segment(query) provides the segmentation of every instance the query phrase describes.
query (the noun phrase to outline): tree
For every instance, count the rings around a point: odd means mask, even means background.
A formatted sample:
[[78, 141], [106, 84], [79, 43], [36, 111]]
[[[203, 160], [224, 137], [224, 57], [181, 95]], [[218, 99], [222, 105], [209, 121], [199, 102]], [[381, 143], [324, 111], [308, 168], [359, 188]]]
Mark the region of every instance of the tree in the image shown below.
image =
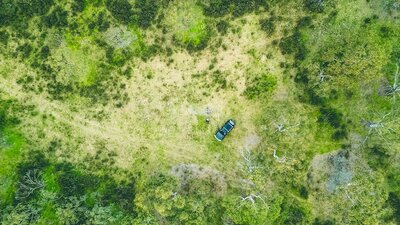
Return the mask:
[[41, 172], [36, 169], [28, 171], [24, 176], [23, 176], [21, 180], [18, 184], [18, 189], [16, 197], [18, 199], [24, 199], [28, 198], [34, 193], [39, 190], [43, 189], [45, 185], [42, 176]]

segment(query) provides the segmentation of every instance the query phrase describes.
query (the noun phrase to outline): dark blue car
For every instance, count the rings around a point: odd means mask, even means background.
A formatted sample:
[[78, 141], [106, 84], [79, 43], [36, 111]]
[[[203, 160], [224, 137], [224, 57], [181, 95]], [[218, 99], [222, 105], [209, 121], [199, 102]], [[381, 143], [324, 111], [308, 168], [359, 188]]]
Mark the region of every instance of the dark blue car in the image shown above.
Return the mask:
[[218, 130], [214, 136], [215, 137], [217, 141], [222, 141], [229, 132], [234, 128], [235, 124], [234, 120], [230, 119], [224, 124], [224, 126]]

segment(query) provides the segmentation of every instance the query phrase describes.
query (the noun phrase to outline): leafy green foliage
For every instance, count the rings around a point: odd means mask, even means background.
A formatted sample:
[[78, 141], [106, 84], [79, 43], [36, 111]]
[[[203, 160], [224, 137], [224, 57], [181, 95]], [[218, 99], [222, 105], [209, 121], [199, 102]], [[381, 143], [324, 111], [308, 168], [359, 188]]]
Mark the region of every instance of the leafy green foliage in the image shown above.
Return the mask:
[[135, 10], [138, 18], [137, 21], [139, 26], [143, 28], [145, 28], [149, 27], [154, 19], [156, 18], [161, 2], [160, 0], [137, 0], [135, 3]]
[[202, 6], [204, 11], [205, 16], [217, 17], [221, 17], [226, 15], [231, 12], [234, 17], [244, 16], [244, 14], [249, 13], [262, 7], [264, 7], [264, 9], [268, 9], [269, 6], [267, 1], [261, 0], [235, 0], [231, 1], [227, 0], [203, 0], [199, 2]]
[[304, 4], [305, 8], [311, 11], [311, 12], [322, 13], [324, 11], [326, 3], [326, 0], [304, 0]]
[[38, 15], [42, 15], [46, 14], [54, 3], [53, 0], [33, 0], [31, 1], [17, 0], [16, 3], [18, 7], [19, 11], [19, 13], [28, 17], [30, 17]]
[[50, 27], [55, 27], [60, 28], [69, 26], [68, 25], [68, 19], [67, 21], [68, 13], [62, 7], [58, 6], [52, 10], [50, 14], [44, 17], [43, 18], [43, 22], [45, 26]]
[[268, 35], [272, 35], [275, 31], [276, 28], [275, 27], [274, 18], [267, 18], [269, 19], [264, 19], [260, 20], [260, 23], [259, 21], [261, 28], [261, 30], [265, 31], [267, 34]]
[[295, 55], [296, 60], [304, 60], [306, 56], [307, 52], [307, 50], [305, 46], [303, 37], [299, 31], [296, 31], [294, 34], [287, 37], [283, 38], [279, 44], [280, 49], [283, 54], [291, 54]]
[[9, 37], [9, 33], [6, 31], [0, 31], [0, 42], [4, 44], [7, 44]]
[[132, 5], [130, 4], [128, 0], [107, 0], [106, 3], [107, 8], [111, 13], [115, 19], [124, 24], [129, 24], [131, 21], [132, 23], [133, 15], [134, 15], [133, 12]]
[[225, 35], [227, 32], [229, 27], [229, 23], [227, 21], [223, 20], [221, 21], [219, 21], [216, 25], [217, 31], [223, 35]]

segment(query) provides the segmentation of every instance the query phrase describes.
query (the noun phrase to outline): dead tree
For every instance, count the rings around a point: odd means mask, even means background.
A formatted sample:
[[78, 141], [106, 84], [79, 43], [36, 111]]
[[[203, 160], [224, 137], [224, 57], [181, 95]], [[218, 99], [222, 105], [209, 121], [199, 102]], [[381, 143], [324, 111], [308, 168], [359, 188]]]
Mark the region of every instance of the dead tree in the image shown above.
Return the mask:
[[263, 198], [259, 195], [253, 194], [249, 194], [251, 195], [244, 196], [246, 197], [240, 196], [242, 202], [249, 201], [253, 204], [255, 203], [256, 199], [257, 199], [261, 200], [265, 205], [265, 202]]
[[249, 173], [251, 173], [255, 170], [254, 169], [258, 168], [253, 161], [251, 153], [251, 149], [249, 147], [245, 147], [245, 148], [246, 149], [241, 151], [241, 156], [243, 157], [244, 161], [243, 165]]
[[[363, 144], [367, 141], [373, 132], [377, 132], [383, 139], [385, 139], [382, 134], [382, 130], [380, 129], [384, 128], [384, 122], [385, 118], [391, 114], [392, 113], [386, 113], [381, 119], [381, 120], [376, 122], [372, 121], [363, 120], [361, 121], [364, 126], [368, 129], [368, 133], [366, 137], [363, 142]], [[388, 128], [389, 131], [392, 131], [390, 130], [392, 129]]]
[[283, 133], [291, 129], [292, 128], [298, 127], [301, 124], [299, 123], [295, 125], [289, 126], [287, 126], [286, 127], [285, 122], [282, 122], [277, 124], [275, 123], [274, 122], [275, 128], [275, 133]]
[[331, 76], [325, 74], [323, 69], [318, 73], [318, 77], [319, 83], [323, 83], [327, 78], [331, 78]]
[[18, 191], [16, 197], [18, 199], [23, 199], [27, 198], [31, 195], [37, 190], [43, 189], [45, 184], [44, 183], [41, 172], [36, 169], [32, 170], [30, 170], [23, 176], [21, 181], [18, 184]]
[[399, 92], [400, 92], [400, 88], [398, 84], [399, 75], [400, 65], [398, 64], [396, 64], [397, 70], [396, 68], [396, 72], [394, 76], [394, 81], [392, 86], [388, 86], [385, 90], [385, 94], [388, 96], [393, 96], [393, 97], [395, 101], [395, 97], [398, 91]]

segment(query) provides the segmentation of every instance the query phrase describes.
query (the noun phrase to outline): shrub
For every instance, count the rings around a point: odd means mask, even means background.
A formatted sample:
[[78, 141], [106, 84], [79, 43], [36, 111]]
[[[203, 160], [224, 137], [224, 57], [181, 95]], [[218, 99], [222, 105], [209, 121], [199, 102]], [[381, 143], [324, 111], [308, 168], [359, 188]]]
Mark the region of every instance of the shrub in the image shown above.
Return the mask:
[[138, 25], [143, 28], [148, 28], [157, 15], [160, 4], [161, 4], [159, 0], [137, 0], [135, 3], [135, 8], [137, 12], [138, 10]]
[[304, 7], [308, 10], [312, 12], [318, 13], [322, 13], [324, 11], [325, 5], [326, 4], [325, 0], [305, 0], [304, 3]]
[[46, 158], [44, 154], [38, 151], [30, 151], [25, 157], [25, 161], [21, 162], [17, 167], [17, 171], [20, 178], [24, 176], [27, 172], [33, 170], [37, 170], [41, 171], [44, 168], [50, 165], [50, 163]]
[[1, 2], [0, 0], [0, 26], [5, 25], [9, 25], [10, 23], [11, 22], [15, 20], [15, 16], [17, 13], [17, 8], [14, 3], [10, 3], [7, 1], [2, 0]]
[[308, 70], [304, 69], [306, 70], [300, 70], [296, 75], [294, 79], [295, 82], [298, 83], [304, 84], [308, 84], [309, 80], [308, 76], [307, 73], [308, 75]]
[[297, 61], [300, 61], [305, 59], [307, 52], [307, 50], [305, 46], [304, 41], [300, 33], [297, 29], [294, 34], [290, 36], [281, 39], [281, 41], [279, 44], [280, 49], [283, 55], [284, 54], [294, 54]]
[[55, 168], [58, 174], [57, 181], [59, 184], [61, 193], [65, 196], [82, 196], [88, 189], [96, 187], [98, 183], [96, 180], [97, 177], [84, 175], [74, 169], [71, 163], [63, 163], [61, 164], [57, 164]]
[[31, 0], [27, 1], [23, 0], [17, 0], [17, 5], [19, 10], [19, 14], [25, 16], [30, 17], [38, 15], [44, 15], [49, 11], [51, 7], [54, 3], [53, 0]]
[[107, 179], [109, 180], [105, 186], [105, 191], [103, 194], [102, 201], [107, 204], [117, 203], [120, 207], [128, 212], [132, 212], [134, 206], [133, 201], [135, 197], [135, 184], [133, 181], [119, 184], [114, 180]]
[[287, 225], [296, 224], [308, 224], [312, 221], [308, 221], [310, 220], [310, 212], [307, 208], [303, 207], [300, 203], [295, 201], [296, 200], [287, 199], [281, 206], [282, 210], [281, 211], [280, 217], [278, 218], [279, 222], [279, 224], [289, 224]]
[[310, 16], [306, 16], [304, 17], [303, 17], [297, 21], [297, 26], [295, 27], [299, 28], [297, 29], [310, 26], [312, 23], [312, 18]]
[[[9, 37], [9, 33], [6, 31], [0, 31], [0, 42], [4, 44], [7, 44]], [[1, 17], [0, 19], [1, 21]]]
[[72, 3], [72, 7], [71, 5], [73, 12], [77, 13], [75, 12], [83, 12], [85, 8], [86, 4], [85, 5], [86, 1], [82, 0], [76, 0]]
[[328, 106], [324, 106], [320, 108], [320, 114], [318, 118], [318, 122], [322, 123], [325, 122], [327, 123], [334, 128], [339, 128], [341, 124], [342, 120], [342, 114], [335, 109]]
[[332, 135], [332, 139], [337, 141], [340, 140], [341, 140], [347, 137], [348, 133], [346, 129], [345, 128], [341, 128], [341, 129], [335, 131]]
[[110, 26], [109, 22], [105, 19], [105, 14], [104, 12], [100, 12], [98, 15], [97, 20], [96, 26], [97, 26], [99, 31], [103, 32], [107, 30]]
[[216, 17], [221, 17], [229, 13], [230, 5], [230, 0], [211, 0], [208, 6], [203, 6], [204, 10], [204, 14], [207, 16]]
[[50, 48], [47, 46], [43, 46], [40, 51], [40, 58], [43, 59], [47, 59], [50, 54]]
[[22, 58], [27, 58], [29, 57], [31, 52], [32, 52], [33, 48], [30, 44], [26, 43], [22, 45], [17, 47], [16, 50], [18, 52], [21, 54]]
[[282, 53], [283, 54], [292, 54], [297, 52], [298, 45], [300, 41], [300, 35], [297, 31], [296, 33], [292, 35], [281, 39], [279, 46]]
[[68, 25], [68, 19], [67, 21], [68, 13], [64, 9], [59, 6], [58, 6], [54, 9], [53, 9], [49, 15], [44, 17], [42, 20], [43, 24], [48, 27], [55, 27], [60, 28], [69, 26]]
[[216, 70], [212, 75], [213, 81], [218, 87], [218, 89], [225, 89], [227, 86], [227, 81], [224, 74], [219, 70]]
[[266, 0], [233, 0], [234, 8], [233, 12], [233, 16], [237, 16], [235, 17], [241, 16], [247, 13], [249, 13], [255, 10], [257, 10], [261, 7], [263, 7], [268, 10], [269, 6]]
[[275, 29], [274, 18], [271, 18], [267, 19], [261, 19], [259, 22], [261, 29], [262, 30], [266, 32], [268, 36], [269, 35], [272, 35], [275, 31]]
[[264, 74], [261, 76], [257, 77], [250, 82], [247, 86], [244, 92], [244, 96], [248, 98], [249, 99], [253, 99], [259, 97], [263, 95], [271, 92], [275, 89], [277, 82], [275, 77], [267, 75], [268, 74]]
[[392, 208], [393, 208], [393, 217], [397, 224], [398, 223], [399, 225], [400, 221], [400, 198], [397, 193], [391, 192], [389, 194], [388, 200], [387, 200]]
[[225, 35], [226, 34], [229, 27], [229, 23], [224, 20], [220, 21], [216, 24], [217, 31], [223, 35]]
[[131, 22], [133, 16], [132, 5], [126, 0], [107, 0], [106, 3], [106, 7], [110, 12], [115, 19], [124, 24], [127, 24]]
[[333, 225], [337, 224], [333, 222], [334, 221], [322, 219], [318, 218], [316, 218], [313, 223], [312, 225]]
[[309, 194], [309, 193], [306, 187], [305, 186], [301, 186], [299, 192], [300, 196], [305, 199], [307, 199]]

